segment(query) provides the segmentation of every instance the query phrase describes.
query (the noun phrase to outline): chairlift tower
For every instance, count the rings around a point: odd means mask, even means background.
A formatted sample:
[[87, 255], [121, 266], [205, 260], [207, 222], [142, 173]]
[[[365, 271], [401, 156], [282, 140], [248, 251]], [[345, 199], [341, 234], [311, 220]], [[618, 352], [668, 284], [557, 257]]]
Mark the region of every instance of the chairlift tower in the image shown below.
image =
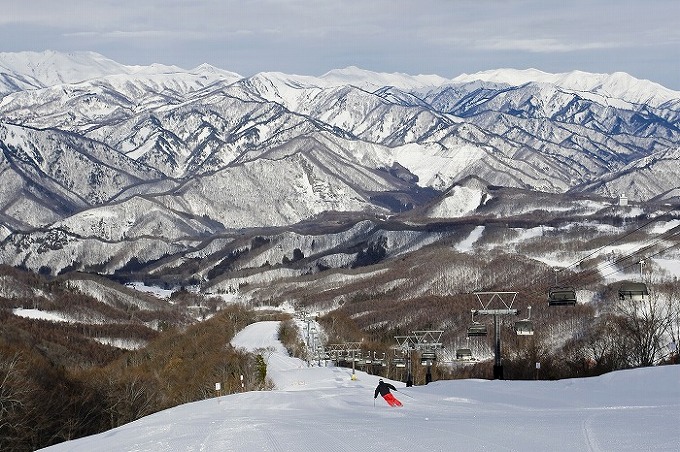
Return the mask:
[[357, 353], [361, 351], [360, 342], [345, 342], [347, 343], [335, 344], [329, 344], [327, 350], [329, 353], [334, 354], [338, 356], [342, 353], [349, 357], [352, 363], [352, 380], [356, 380], [356, 363], [359, 359]]
[[415, 344], [416, 338], [413, 336], [407, 335], [409, 336], [395, 336], [395, 340], [397, 341], [398, 347], [403, 353], [406, 357], [407, 363], [406, 361], [407, 377], [406, 386], [409, 387], [413, 386], [412, 366], [411, 353], [415, 348]]
[[443, 333], [443, 330], [429, 330], [427, 331], [413, 331], [414, 338], [416, 339], [415, 346], [421, 353], [421, 364], [427, 366], [426, 379], [426, 385], [432, 381], [431, 368], [432, 364], [436, 361], [436, 350], [441, 349], [442, 348], [441, 337]]
[[423, 331], [412, 331], [411, 335], [403, 336], [395, 336], [398, 345], [397, 349], [401, 350], [406, 357], [407, 361], [406, 365], [407, 371], [407, 377], [406, 386], [409, 387], [413, 386], [412, 362], [412, 351], [416, 350], [421, 353], [421, 364], [427, 366], [426, 380], [426, 384], [432, 381], [431, 370], [431, 366], [436, 360], [436, 350], [442, 348], [441, 337], [444, 330], [427, 330]]
[[311, 366], [314, 360], [320, 368], [321, 365], [321, 360], [325, 361], [329, 358], [328, 353], [325, 349], [323, 343], [321, 336], [316, 327], [316, 323], [315, 323], [317, 316], [304, 309], [296, 311], [295, 316], [297, 318], [305, 324], [305, 334], [306, 356], [306, 360], [308, 367]]
[[314, 334], [316, 333], [316, 329], [313, 325], [314, 319], [309, 311], [302, 309], [296, 312], [295, 316], [300, 320], [305, 323], [305, 345], [307, 350], [306, 357], [307, 365], [310, 367], [311, 363], [312, 358], [313, 360], [312, 353], [316, 350], [312, 342]]
[[499, 317], [506, 315], [516, 315], [520, 312], [512, 307], [517, 296], [517, 292], [477, 292], [473, 294], [477, 297], [482, 309], [472, 310], [473, 319], [475, 314], [484, 315], [492, 315], [494, 319], [494, 359], [493, 378], [503, 380], [503, 369], [501, 357], [501, 338]]

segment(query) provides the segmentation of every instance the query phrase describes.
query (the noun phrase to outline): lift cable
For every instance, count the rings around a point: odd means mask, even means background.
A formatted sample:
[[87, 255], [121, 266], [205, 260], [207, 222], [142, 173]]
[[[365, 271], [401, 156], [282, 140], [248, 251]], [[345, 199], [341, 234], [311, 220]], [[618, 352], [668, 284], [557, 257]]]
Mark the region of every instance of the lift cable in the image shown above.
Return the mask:
[[589, 254], [575, 262], [567, 266], [560, 270], [561, 271], [580, 265], [584, 261], [597, 254], [604, 249], [626, 238], [648, 226], [653, 223], [658, 222], [660, 217], [666, 214], [670, 213], [674, 206], [669, 206], [669, 208], [661, 214], [654, 217], [645, 223], [621, 236], [616, 238], [610, 242], [596, 249]]
[[[614, 268], [614, 271], [605, 275], [601, 276], [601, 278], [606, 278], [607, 276], [611, 276], [621, 271], [621, 270], [615, 267], [621, 263], [629, 260], [634, 257], [636, 258], [634, 262], [624, 266], [623, 270], [629, 268], [638, 264], [640, 260], [645, 260], [660, 254], [679, 245], [680, 245], [679, 241], [653, 254], [644, 254], [651, 250], [660, 243], [676, 237], [680, 237], [680, 229], [674, 231], [675, 228], [658, 237], [651, 242], [627, 254], [622, 255], [618, 257], [613, 261], [605, 264], [599, 269], [595, 268], [590, 270], [599, 272], [607, 268]], [[569, 280], [571, 281], [576, 278], [574, 277]]]
[[[680, 246], [680, 242], [678, 242], [671, 245], [645, 257], [641, 260], [649, 259], [659, 255], [675, 247], [676, 247]], [[611, 276], [619, 272], [618, 270], [611, 273], [603, 275], [602, 278], [606, 279], [609, 276]], [[630, 264], [622, 268], [625, 269], [632, 267], [638, 264], [640, 262], [639, 261]], [[675, 234], [680, 236], [680, 232], [679, 232]]]
[[[667, 241], [680, 235], [680, 226], [671, 229], [661, 234], [645, 245], [627, 254], [619, 256], [612, 262], [605, 264], [604, 267], [613, 267], [617, 264], [647, 251], [663, 241]], [[610, 246], [642, 229], [658, 220], [658, 217], [638, 227], [622, 236], [615, 239], [604, 245], [577, 261], [559, 270], [561, 272], [567, 269], [580, 265], [588, 259]], [[585, 276], [597, 274], [601, 271], [597, 268], [583, 269], [581, 272], [571, 276], [566, 280], [564, 285], [574, 286], [573, 280], [581, 280]], [[680, 243], [676, 243], [666, 248], [649, 256], [641, 256], [641, 259], [648, 259], [664, 252], [676, 246]], [[540, 281], [546, 279], [545, 275], [532, 285], [538, 285]], [[637, 264], [640, 259], [636, 262], [625, 267], [624, 269]], [[528, 294], [541, 294], [541, 292], [533, 291]], [[598, 276], [599, 280], [603, 276]], [[618, 271], [611, 273], [616, 274]]]

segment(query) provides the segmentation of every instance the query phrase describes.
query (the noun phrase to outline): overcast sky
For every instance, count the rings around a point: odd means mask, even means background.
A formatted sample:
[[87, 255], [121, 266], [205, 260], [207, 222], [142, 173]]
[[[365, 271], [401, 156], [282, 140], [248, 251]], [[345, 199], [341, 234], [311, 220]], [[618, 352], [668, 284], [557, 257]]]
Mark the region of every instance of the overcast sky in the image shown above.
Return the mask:
[[482, 70], [511, 67], [520, 69], [533, 67], [548, 72], [584, 71], [606, 73], [621, 71], [680, 90], [680, 0], [674, 0], [414, 0], [50, 0], [0, 0], [0, 52], [93, 50], [124, 64], [174, 64], [188, 69], [205, 62], [247, 76], [263, 70], [318, 76], [332, 69], [353, 65], [380, 72], [402, 72], [412, 74], [436, 74], [449, 78]]

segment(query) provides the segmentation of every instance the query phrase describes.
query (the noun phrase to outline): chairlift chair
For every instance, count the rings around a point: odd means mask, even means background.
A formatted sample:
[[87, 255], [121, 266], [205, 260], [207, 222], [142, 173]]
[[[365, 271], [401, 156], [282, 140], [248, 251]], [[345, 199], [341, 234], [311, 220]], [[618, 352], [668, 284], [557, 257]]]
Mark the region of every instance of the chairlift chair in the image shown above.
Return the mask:
[[467, 337], [481, 337], [487, 335], [487, 327], [485, 324], [475, 321], [474, 316], [474, 311], [472, 311], [472, 322], [469, 326], [467, 330]]
[[520, 320], [515, 322], [515, 331], [518, 336], [526, 336], [534, 334], [533, 326], [533, 322], [529, 320]]
[[385, 353], [381, 354], [384, 355], [380, 359], [374, 351], [373, 361], [373, 365], [383, 366], [387, 365], [385, 363]]
[[518, 336], [526, 336], [534, 334], [533, 322], [530, 320], [531, 316], [531, 305], [528, 308], [528, 317], [525, 319], [519, 320], [514, 323], [514, 327], [515, 331]]
[[456, 350], [456, 359], [462, 361], [471, 361], [472, 359], [472, 352], [470, 348], [461, 348]]
[[575, 289], [571, 287], [550, 287], [548, 295], [548, 302], [549, 306], [572, 306], [576, 304], [577, 300]]
[[626, 300], [641, 301], [645, 299], [649, 294], [646, 284], [637, 282], [626, 282], [621, 284], [618, 292], [620, 301]]
[[472, 324], [468, 327], [467, 334], [468, 337], [480, 337], [487, 336], [487, 326], [484, 324], [476, 322]]
[[398, 350], [394, 349], [394, 355], [393, 362], [396, 368], [405, 368], [406, 366], [406, 358], [405, 354], [403, 350]]
[[436, 355], [434, 351], [423, 351], [421, 355], [421, 364], [424, 365], [431, 365], [436, 359]]

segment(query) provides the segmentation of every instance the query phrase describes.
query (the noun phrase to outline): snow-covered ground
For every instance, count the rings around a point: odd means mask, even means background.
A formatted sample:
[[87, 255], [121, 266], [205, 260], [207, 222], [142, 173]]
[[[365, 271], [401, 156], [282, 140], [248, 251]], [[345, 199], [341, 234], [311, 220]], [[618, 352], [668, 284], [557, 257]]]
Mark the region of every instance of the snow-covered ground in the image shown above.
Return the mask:
[[594, 378], [553, 381], [497, 381], [475, 380], [441, 381], [405, 389], [403, 382], [393, 382], [398, 389], [397, 396], [405, 403], [403, 408], [390, 408], [379, 397], [374, 406], [373, 392], [379, 378], [358, 371], [356, 380], [351, 379], [351, 370], [332, 367], [307, 367], [302, 361], [287, 357], [276, 337], [277, 322], [261, 322], [246, 328], [233, 341], [234, 345], [251, 349], [272, 347], [268, 360], [268, 375], [276, 382], [277, 390], [235, 394], [179, 406], [97, 435], [67, 442], [46, 449], [52, 451], [322, 451], [509, 451], [680, 451], [680, 365], [621, 371]]
[[159, 298], [166, 299], [170, 298], [174, 290], [165, 289], [155, 286], [148, 286], [141, 282], [132, 282], [125, 285], [132, 289], [142, 292], [154, 295]]
[[15, 308], [12, 312], [15, 315], [26, 318], [34, 319], [45, 320], [53, 322], [64, 322], [71, 323], [76, 320], [69, 317], [64, 314], [57, 312], [44, 311], [36, 309]]

